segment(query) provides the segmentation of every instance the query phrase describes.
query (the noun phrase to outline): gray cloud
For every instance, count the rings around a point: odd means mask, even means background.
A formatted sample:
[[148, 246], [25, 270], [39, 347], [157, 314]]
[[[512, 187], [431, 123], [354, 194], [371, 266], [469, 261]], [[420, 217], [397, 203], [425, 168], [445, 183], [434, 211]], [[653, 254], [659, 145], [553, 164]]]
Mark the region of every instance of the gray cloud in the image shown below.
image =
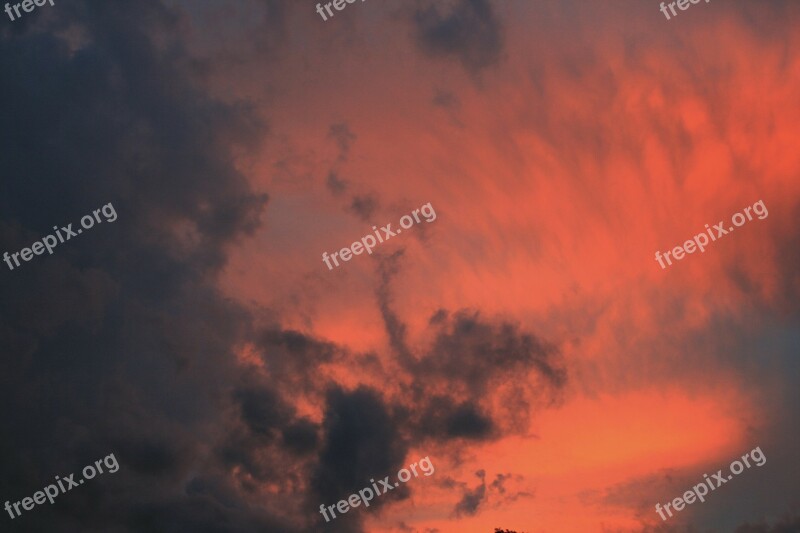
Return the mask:
[[[403, 465], [408, 449], [408, 445], [399, 430], [392, 412], [377, 392], [367, 388], [362, 387], [350, 393], [334, 387], [328, 394], [323, 425], [326, 436], [312, 478], [312, 496], [309, 502], [309, 509], [319, 517], [318, 507], [321, 503], [332, 504], [369, 485], [365, 480], [380, 479], [387, 475], [394, 476]], [[372, 506], [379, 507], [397, 498], [407, 497], [408, 488], [404, 485], [399, 488], [377, 498], [372, 502]], [[334, 524], [338, 527], [357, 527], [357, 515], [338, 516]]]
[[375, 211], [378, 207], [378, 203], [377, 198], [373, 195], [355, 195], [352, 199], [349, 210], [358, 216], [362, 221], [371, 222]]
[[330, 126], [329, 130], [328, 137], [334, 140], [339, 150], [339, 162], [345, 161], [348, 159], [351, 146], [355, 141], [357, 137], [350, 129], [349, 125], [346, 123], [338, 123]]
[[[198, 531], [295, 530], [296, 526], [260, 508], [247, 506], [247, 496], [220, 476], [225, 462], [206, 452], [206, 445], [220, 440], [230, 410], [225, 392], [243, 381], [232, 350], [250, 335], [250, 314], [219, 294], [213, 280], [226, 261], [228, 246], [256, 230], [268, 198], [253, 189], [233, 165], [234, 150], [248, 150], [268, 132], [243, 103], [220, 103], [196, 86], [192, 61], [180, 47], [175, 15], [155, 0], [135, 2], [55, 4], [59, 16], [44, 16], [0, 34], [0, 95], [13, 105], [0, 115], [0, 140], [10, 149], [0, 152], [0, 168], [19, 178], [5, 184], [0, 200], [0, 243], [4, 250], [16, 250], [111, 201], [120, 218], [101, 225], [16, 270], [3, 272], [0, 284], [1, 402], [22, 407], [4, 412], [2, 423], [16, 429], [0, 434], [3, 470], [0, 488], [7, 499], [19, 500], [53, 480], [113, 451], [120, 464], [119, 472], [93, 480], [52, 506], [37, 507], [12, 523], [27, 531], [193, 530]], [[297, 448], [299, 420], [272, 417], [264, 394], [243, 390], [237, 396], [243, 419], [254, 440], [281, 423], [280, 441]], [[58, 36], [66, 27], [83, 38], [70, 46]]]
[[430, 56], [457, 59], [467, 71], [476, 73], [500, 61], [504, 45], [504, 32], [489, 0], [459, 0], [449, 12], [443, 14], [440, 6], [433, 4], [418, 8], [413, 15], [413, 21], [419, 47]]
[[797, 533], [800, 529], [800, 516], [787, 516], [772, 525], [769, 525], [763, 522], [759, 524], [752, 525], [748, 523], [738, 527], [734, 533]]
[[456, 505], [454, 511], [455, 515], [458, 516], [464, 515], [471, 516], [476, 514], [479, 506], [480, 506], [486, 495], [485, 470], [479, 470], [474, 474], [481, 479], [481, 484], [475, 487], [476, 488], [466, 490], [461, 499]]

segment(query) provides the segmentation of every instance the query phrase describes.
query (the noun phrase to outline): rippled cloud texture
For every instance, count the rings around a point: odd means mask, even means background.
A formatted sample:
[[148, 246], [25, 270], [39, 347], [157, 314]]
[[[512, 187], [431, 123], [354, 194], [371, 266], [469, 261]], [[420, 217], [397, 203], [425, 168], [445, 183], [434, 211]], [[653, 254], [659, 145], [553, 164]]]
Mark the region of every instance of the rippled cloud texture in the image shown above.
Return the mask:
[[[2, 403], [0, 502], [21, 500], [60, 475], [114, 452], [121, 469], [14, 520], [4, 516], [3, 531], [490, 532], [496, 527], [531, 532], [791, 532], [800, 528], [800, 395], [798, 391], [800, 264], [800, 106], [800, 5], [787, 0], [710, 2], [666, 22], [655, 2], [428, 0], [361, 1], [324, 22], [311, 2], [268, 0], [151, 0], [100, 2], [69, 0], [0, 24], [0, 170], [0, 251], [16, 251], [100, 205], [112, 202], [119, 218], [0, 278], [0, 399]], [[343, 269], [327, 270], [319, 255], [429, 202], [436, 208], [436, 224], [420, 224]], [[762, 199], [770, 215], [663, 271], [653, 254]], [[653, 508], [759, 445], [768, 461], [663, 523]], [[318, 505], [331, 504], [427, 455], [437, 471], [325, 524]]]

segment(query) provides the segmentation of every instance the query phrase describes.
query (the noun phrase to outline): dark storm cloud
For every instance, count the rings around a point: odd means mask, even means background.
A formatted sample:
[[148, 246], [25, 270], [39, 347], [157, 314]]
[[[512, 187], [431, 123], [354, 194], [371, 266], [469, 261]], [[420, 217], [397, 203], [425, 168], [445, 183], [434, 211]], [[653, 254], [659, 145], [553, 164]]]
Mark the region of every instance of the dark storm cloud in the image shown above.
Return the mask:
[[[303, 475], [313, 457], [313, 453], [319, 449], [319, 425], [305, 417], [298, 417], [290, 400], [300, 394], [299, 388], [289, 387], [289, 392], [284, 395], [278, 392], [278, 384], [259, 373], [242, 377], [240, 384], [231, 392], [225, 435], [214, 451], [226, 470], [235, 469], [235, 478], [248, 492], [257, 492], [257, 482], [270, 482], [280, 484], [288, 491], [296, 490], [299, 476]], [[296, 343], [295, 348], [306, 347], [307, 338], [299, 342], [294, 332], [289, 332]]]
[[292, 414], [292, 410], [273, 392], [262, 388], [248, 388], [238, 390], [234, 393], [234, 397], [241, 411], [241, 417], [251, 432], [257, 435], [270, 436], [275, 430], [283, 427]]
[[412, 17], [417, 36], [417, 43], [424, 52], [435, 57], [445, 57], [457, 59], [469, 73], [476, 73], [487, 67], [498, 63], [502, 55], [504, 43], [503, 29], [489, 0], [459, 0], [450, 12], [443, 14], [440, 7], [434, 4], [418, 8]]
[[[0, 277], [0, 340], [3, 368], [0, 385], [4, 427], [0, 440], [3, 494], [12, 501], [31, 494], [55, 475], [76, 470], [94, 459], [116, 452], [120, 471], [83, 487], [55, 506], [40, 507], [13, 524], [35, 531], [299, 531], [306, 520], [319, 519], [318, 504], [335, 502], [375, 478], [394, 474], [403, 464], [410, 439], [488, 439], [499, 426], [482, 404], [462, 397], [472, 391], [485, 391], [512, 372], [481, 365], [482, 341], [500, 353], [487, 354], [493, 362], [558, 376], [550, 358], [514, 328], [475, 317], [443, 316], [431, 326], [444, 362], [435, 362], [431, 351], [412, 362], [401, 319], [391, 311], [387, 288], [381, 308], [403, 366], [419, 392], [429, 383], [445, 383], [457, 350], [467, 348], [464, 365], [440, 394], [420, 393], [420, 401], [389, 398], [367, 387], [348, 392], [334, 387], [324, 399], [322, 425], [296, 414], [292, 398], [323, 389], [316, 368], [349, 355], [341, 347], [277, 325], [258, 330], [250, 313], [219, 293], [215, 283], [231, 244], [255, 232], [267, 204], [266, 194], [253, 190], [234, 164], [236, 152], [254, 147], [268, 130], [247, 103], [223, 103], [208, 96], [199, 85], [204, 68], [182, 50], [180, 19], [156, 0], [104, 3], [76, 1], [61, 5], [57, 16], [38, 17], [39, 33], [18, 25], [0, 35], [0, 95], [5, 106], [0, 118], [0, 168], [10, 177], [0, 185], [0, 241], [4, 250], [17, 251], [52, 230], [112, 201], [120, 217]], [[485, 15], [482, 2], [465, 2], [450, 16], [433, 11], [421, 13], [423, 40], [431, 51], [460, 58], [468, 68], [483, 68], [486, 59], [462, 37], [464, 31], [477, 27], [479, 40], [487, 41], [486, 32], [469, 13]], [[235, 365], [237, 347], [250, 342], [263, 354], [265, 379]], [[330, 127], [342, 161], [348, 158], [355, 137], [345, 122]], [[281, 25], [286, 13], [278, 2], [262, 1], [274, 24]], [[358, 515], [348, 514], [331, 527], [359, 530]], [[302, 499], [314, 507], [291, 524], [287, 518]], [[413, 490], [404, 486], [372, 504], [379, 507]], [[69, 44], [54, 35], [68, 28], [83, 37]], [[259, 490], [266, 481], [279, 491], [266, 502]], [[505, 355], [503, 344], [529, 352], [528, 356]], [[363, 217], [374, 209], [368, 202], [357, 209]], [[257, 44], [273, 50], [282, 39]], [[426, 414], [441, 426], [420, 423]], [[345, 182], [336, 177], [332, 191]]]
[[284, 428], [282, 433], [283, 443], [286, 448], [299, 455], [307, 454], [315, 450], [318, 444], [318, 426], [309, 420], [305, 419], [301, 419]]
[[181, 450], [176, 450], [173, 443], [169, 441], [150, 441], [139, 439], [135, 441], [119, 443], [117, 447], [121, 456], [126, 457], [126, 465], [139, 473], [157, 476], [179, 471], [179, 467], [185, 457]]
[[[409, 447], [398, 429], [394, 415], [376, 391], [363, 387], [349, 393], [335, 387], [328, 393], [323, 424], [325, 436], [318, 464], [312, 476], [312, 495], [308, 507], [318, 514], [318, 506], [323, 503], [332, 504], [369, 485], [368, 479], [382, 479], [388, 475], [393, 477], [403, 465]], [[382, 506], [393, 499], [407, 497], [408, 490], [404, 485], [372, 501], [371, 506]], [[337, 526], [349, 528], [351, 523], [360, 519], [358, 515], [343, 515], [336, 519]]]
[[[14, 502], [40, 489], [56, 475], [77, 471], [85, 464], [113, 452], [121, 465], [118, 473], [93, 480], [51, 506], [41, 506], [7, 524], [33, 531], [294, 531], [295, 527], [247, 504], [246, 493], [253, 485], [230, 484], [225, 465], [242, 463], [275, 482], [293, 478], [291, 461], [267, 469], [259, 451], [271, 437], [270, 453], [304, 455], [316, 444], [313, 423], [296, 417], [275, 388], [248, 383], [235, 363], [234, 347], [253, 340], [249, 314], [217, 292], [213, 278], [225, 263], [228, 245], [256, 230], [268, 198], [252, 189], [233, 164], [235, 149], [250, 149], [267, 131], [245, 104], [216, 102], [196, 87], [196, 66], [181, 48], [176, 17], [156, 0], [111, 3], [79, 2], [57, 4], [58, 16], [38, 17], [29, 27], [0, 35], [0, 95], [5, 106], [0, 118], [0, 166], [6, 176], [0, 196], [0, 245], [11, 252], [111, 201], [119, 217], [14, 270], [0, 273], [0, 341], [4, 371], [0, 380], [0, 402], [20, 408], [3, 410], [1, 443], [0, 493]], [[264, 341], [302, 359], [326, 358], [325, 348], [291, 331], [272, 331]], [[83, 37], [69, 45], [53, 33], [68, 27]]]

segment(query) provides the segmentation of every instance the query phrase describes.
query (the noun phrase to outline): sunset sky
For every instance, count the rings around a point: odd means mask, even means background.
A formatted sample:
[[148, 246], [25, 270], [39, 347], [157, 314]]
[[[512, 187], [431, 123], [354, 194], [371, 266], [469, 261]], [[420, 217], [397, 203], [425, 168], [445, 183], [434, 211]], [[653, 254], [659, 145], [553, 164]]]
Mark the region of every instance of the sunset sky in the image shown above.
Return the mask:
[[[13, 519], [2, 509], [0, 531], [492, 533], [496, 527], [530, 533], [800, 532], [800, 3], [790, 0], [702, 0], [667, 20], [656, 1], [524, 0], [358, 0], [324, 20], [307, 0], [58, 0], [0, 24], [0, 252], [15, 253], [111, 201], [119, 220], [101, 224], [12, 270], [0, 262], [0, 398], [2, 402], [0, 502], [16, 502], [113, 451], [121, 467]], [[318, 511], [427, 456], [436, 470], [327, 523]], [[766, 458], [664, 522], [655, 510], [758, 447]], [[429, 204], [430, 217], [331, 270], [321, 259]], [[731, 217], [761, 201], [764, 212], [664, 269], [655, 258]]]

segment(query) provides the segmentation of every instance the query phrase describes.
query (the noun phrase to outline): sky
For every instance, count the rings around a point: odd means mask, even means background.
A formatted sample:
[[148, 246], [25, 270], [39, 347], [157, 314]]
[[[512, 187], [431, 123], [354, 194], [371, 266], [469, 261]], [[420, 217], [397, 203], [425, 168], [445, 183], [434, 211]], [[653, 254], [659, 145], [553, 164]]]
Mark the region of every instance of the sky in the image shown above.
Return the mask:
[[[12, 18], [0, 11], [0, 253], [14, 254], [70, 223], [82, 233], [39, 255], [0, 263], [0, 422], [0, 505], [16, 502], [112, 453], [120, 466], [21, 514], [1, 509], [2, 531], [476, 533], [505, 529], [520, 533], [787, 533], [800, 531], [800, 229], [800, 105], [800, 5], [789, 0], [700, 2], [667, 17], [656, 2], [590, 2], [574, 0], [359, 0], [324, 18], [306, 0], [58, 0]], [[435, 469], [331, 520], [320, 511], [425, 458]], [[656, 510], [751, 452], [750, 467], [665, 520]], [[704, 248], [681, 257], [673, 250], [699, 235], [710, 235]], [[345, 261], [341, 249], [394, 235]], [[89, 230], [81, 217], [110, 204], [116, 217], [102, 213]]]

